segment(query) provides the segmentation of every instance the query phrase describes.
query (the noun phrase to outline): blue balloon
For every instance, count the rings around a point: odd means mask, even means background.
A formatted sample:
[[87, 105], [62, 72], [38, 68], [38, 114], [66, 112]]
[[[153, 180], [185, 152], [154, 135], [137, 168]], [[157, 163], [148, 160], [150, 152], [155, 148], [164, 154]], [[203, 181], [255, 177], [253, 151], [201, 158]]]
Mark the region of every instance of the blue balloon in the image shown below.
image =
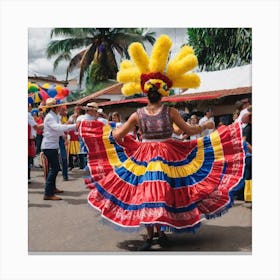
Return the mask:
[[53, 98], [57, 95], [57, 92], [55, 88], [51, 88], [47, 89], [47, 92], [50, 97]]
[[28, 104], [29, 104], [33, 105], [34, 103], [34, 101], [32, 97], [28, 97]]

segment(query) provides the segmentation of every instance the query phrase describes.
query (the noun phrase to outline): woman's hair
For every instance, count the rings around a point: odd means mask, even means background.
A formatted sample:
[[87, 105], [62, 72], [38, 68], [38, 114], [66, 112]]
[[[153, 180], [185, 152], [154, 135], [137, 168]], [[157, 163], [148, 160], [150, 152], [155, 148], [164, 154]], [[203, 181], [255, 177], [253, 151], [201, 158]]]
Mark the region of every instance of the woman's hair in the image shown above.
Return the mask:
[[119, 113], [117, 112], [113, 112], [112, 115], [112, 117], [115, 116], [120, 120], [118, 121], [121, 121], [121, 117]]
[[147, 96], [149, 100], [151, 103], [155, 103], [159, 101], [160, 99], [161, 101], [162, 96], [158, 91], [156, 87], [155, 86], [151, 88], [150, 88], [147, 94]]

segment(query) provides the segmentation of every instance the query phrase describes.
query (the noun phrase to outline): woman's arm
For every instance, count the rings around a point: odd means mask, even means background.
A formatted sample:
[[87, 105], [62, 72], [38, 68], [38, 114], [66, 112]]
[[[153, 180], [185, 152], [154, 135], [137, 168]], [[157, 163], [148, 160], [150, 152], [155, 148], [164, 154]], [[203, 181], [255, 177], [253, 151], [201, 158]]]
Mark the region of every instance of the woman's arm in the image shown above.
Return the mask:
[[171, 107], [170, 110], [170, 116], [172, 120], [179, 128], [180, 129], [189, 135], [193, 135], [201, 133], [203, 130], [207, 129], [211, 129], [215, 127], [214, 123], [211, 121], [206, 122], [202, 125], [190, 125], [190, 124], [185, 122], [183, 118], [181, 117], [179, 113], [176, 109]]
[[117, 140], [118, 140], [124, 137], [128, 132], [132, 130], [138, 122], [138, 116], [136, 112], [135, 111], [123, 125], [113, 130], [113, 137]]

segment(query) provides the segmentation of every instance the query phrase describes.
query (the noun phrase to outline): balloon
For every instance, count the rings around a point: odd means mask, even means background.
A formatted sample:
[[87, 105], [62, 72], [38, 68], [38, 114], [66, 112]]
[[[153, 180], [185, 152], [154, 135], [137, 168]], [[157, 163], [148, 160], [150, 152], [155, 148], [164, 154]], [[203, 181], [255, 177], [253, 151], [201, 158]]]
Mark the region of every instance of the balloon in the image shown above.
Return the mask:
[[40, 93], [42, 100], [42, 101], [46, 101], [50, 96], [42, 89], [40, 89]]
[[67, 88], [61, 88], [61, 91], [56, 95], [55, 99], [60, 100], [66, 98], [67, 95], [68, 97], [69, 93], [69, 89]]
[[60, 100], [64, 98], [64, 95], [63, 97], [60, 93], [60, 96], [58, 93], [55, 97], [56, 100]]
[[39, 89], [39, 87], [35, 84], [30, 84], [29, 88], [28, 89], [28, 93], [33, 93], [38, 91]]
[[69, 90], [69, 89], [64, 87], [63, 89], [62, 87], [62, 94], [64, 97], [68, 96], [70, 91]]
[[47, 83], [45, 83], [42, 87], [45, 89], [49, 89], [50, 87], [51, 86]]
[[37, 93], [34, 93], [34, 102], [36, 103], [40, 103], [42, 99], [42, 97], [39, 92], [35, 92]]
[[62, 90], [62, 86], [60, 85], [56, 85], [55, 88], [57, 92], [57, 95], [61, 95], [60, 94]]
[[28, 98], [28, 104], [29, 104], [33, 105], [34, 103], [33, 99], [30, 95]]
[[70, 92], [71, 91], [67, 88], [65, 88], [66, 94], [65, 92], [65, 96], [68, 96]]
[[47, 92], [49, 96], [49, 97], [54, 98], [57, 94], [57, 92], [55, 88], [49, 88], [47, 91]]

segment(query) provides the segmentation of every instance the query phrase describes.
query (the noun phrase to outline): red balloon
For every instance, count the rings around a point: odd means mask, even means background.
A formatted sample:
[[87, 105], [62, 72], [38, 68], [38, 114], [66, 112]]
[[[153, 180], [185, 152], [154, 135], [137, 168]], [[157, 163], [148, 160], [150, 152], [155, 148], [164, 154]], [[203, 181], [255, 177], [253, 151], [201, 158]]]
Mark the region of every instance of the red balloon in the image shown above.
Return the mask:
[[56, 95], [55, 98], [56, 100], [60, 100], [66, 97], [62, 96], [61, 92], [60, 94]]
[[62, 94], [64, 97], [68, 96], [70, 91], [69, 90], [69, 89], [64, 87], [63, 89], [62, 87]]
[[64, 98], [70, 93], [68, 91], [68, 94], [67, 95], [67, 90], [70, 91], [68, 89], [64, 88], [61, 88], [57, 95], [55, 97], [56, 100], [60, 100]]

